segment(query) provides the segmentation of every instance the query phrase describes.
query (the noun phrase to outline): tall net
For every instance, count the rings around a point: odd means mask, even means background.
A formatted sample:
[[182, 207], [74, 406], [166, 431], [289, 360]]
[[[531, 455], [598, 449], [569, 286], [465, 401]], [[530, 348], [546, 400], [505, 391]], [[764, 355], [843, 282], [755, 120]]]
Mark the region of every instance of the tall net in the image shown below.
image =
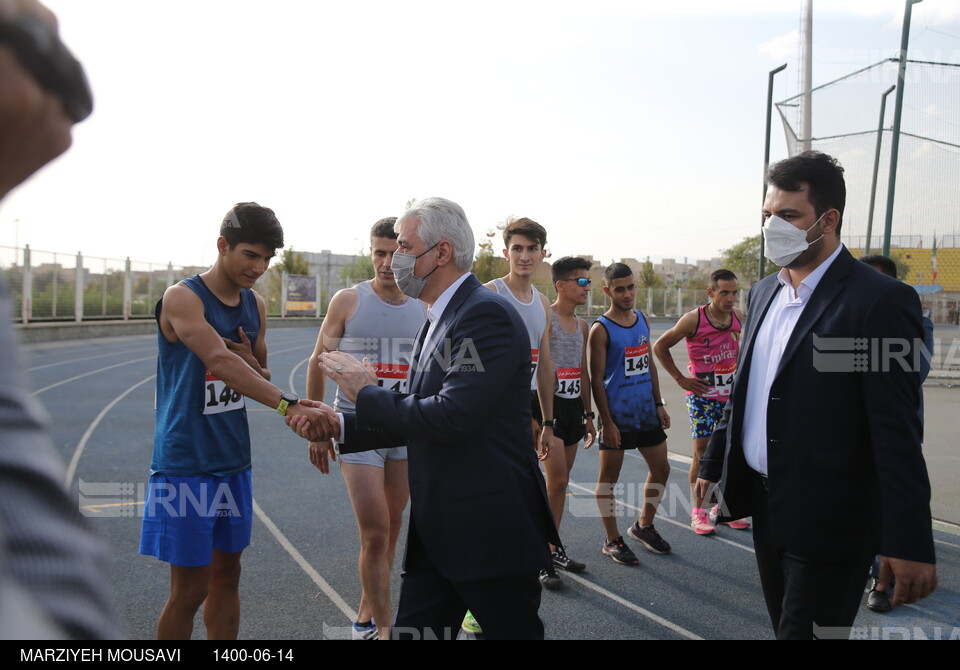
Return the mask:
[[[891, 239], [891, 253], [910, 269], [903, 279], [912, 284], [941, 285], [947, 291], [960, 291], [960, 64], [907, 60]], [[868, 218], [882, 94], [898, 81], [898, 59], [887, 59], [812, 90], [813, 126], [812, 148], [837, 157], [845, 169], [847, 200], [842, 233], [843, 242], [855, 253], [864, 251], [867, 246]], [[879, 161], [870, 248], [871, 253], [882, 253], [896, 92], [887, 95]], [[791, 156], [800, 150], [799, 120], [801, 95], [777, 103]]]

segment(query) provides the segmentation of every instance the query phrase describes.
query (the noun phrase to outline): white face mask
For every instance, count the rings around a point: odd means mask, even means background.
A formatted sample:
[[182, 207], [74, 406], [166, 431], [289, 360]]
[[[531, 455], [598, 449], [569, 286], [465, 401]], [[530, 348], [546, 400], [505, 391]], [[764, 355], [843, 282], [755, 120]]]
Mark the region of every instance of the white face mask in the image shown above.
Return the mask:
[[771, 215], [765, 223], [762, 229], [765, 246], [765, 257], [780, 267], [786, 267], [811, 245], [822, 239], [824, 234], [809, 243], [805, 240], [807, 232], [819, 223], [823, 215], [813, 224], [805, 230], [796, 227], [778, 216]]
[[395, 276], [398, 287], [403, 294], [411, 298], [418, 299], [427, 279], [439, 266], [422, 278], [414, 275], [414, 270], [417, 259], [430, 251], [438, 245], [436, 244], [419, 255], [407, 254], [399, 252], [395, 252], [392, 259], [391, 268]]

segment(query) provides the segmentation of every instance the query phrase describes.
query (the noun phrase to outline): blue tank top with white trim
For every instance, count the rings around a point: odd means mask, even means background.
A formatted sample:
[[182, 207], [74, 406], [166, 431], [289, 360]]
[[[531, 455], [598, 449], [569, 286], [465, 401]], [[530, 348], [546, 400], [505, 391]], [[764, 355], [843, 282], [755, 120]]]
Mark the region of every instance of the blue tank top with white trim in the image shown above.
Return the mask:
[[[156, 401], [156, 423], [151, 474], [229, 476], [248, 470], [251, 466], [250, 438], [243, 396], [229, 388], [209, 371], [199, 357], [181, 341], [169, 343], [158, 328], [158, 355]], [[197, 274], [180, 282], [191, 289], [203, 303], [205, 318], [220, 336], [239, 342], [238, 328], [242, 327], [252, 346], [256, 344], [260, 329], [260, 316], [254, 291], [242, 289], [240, 303], [236, 306], [227, 306], [213, 294]], [[159, 321], [162, 300], [157, 303], [155, 314]]]
[[653, 395], [652, 378], [650, 372], [650, 334], [643, 314], [635, 310], [637, 321], [630, 327], [625, 327], [604, 316], [600, 316], [597, 320], [607, 332], [609, 340], [607, 350], [604, 383], [610, 413], [619, 430], [632, 432], [652, 430], [660, 427], [660, 421], [656, 411], [656, 402]]

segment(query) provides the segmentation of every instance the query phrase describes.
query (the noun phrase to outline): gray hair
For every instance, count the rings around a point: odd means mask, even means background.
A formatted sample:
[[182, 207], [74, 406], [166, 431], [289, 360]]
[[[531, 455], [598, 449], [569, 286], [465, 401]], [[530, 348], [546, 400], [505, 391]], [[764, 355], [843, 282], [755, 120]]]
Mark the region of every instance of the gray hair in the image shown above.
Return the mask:
[[395, 225], [395, 230], [399, 230], [399, 222], [405, 219], [417, 219], [419, 223], [418, 234], [427, 249], [444, 240], [449, 241], [453, 247], [454, 263], [457, 269], [466, 272], [471, 270], [473, 263], [475, 238], [464, 211], [457, 203], [446, 199], [433, 197], [417, 201], [402, 215]]

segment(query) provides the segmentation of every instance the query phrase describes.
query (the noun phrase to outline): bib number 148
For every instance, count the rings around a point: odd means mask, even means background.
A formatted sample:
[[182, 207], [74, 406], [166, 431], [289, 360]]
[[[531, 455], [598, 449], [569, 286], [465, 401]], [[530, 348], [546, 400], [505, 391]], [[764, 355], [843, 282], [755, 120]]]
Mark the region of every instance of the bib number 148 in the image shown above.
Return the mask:
[[240, 409], [245, 406], [243, 395], [227, 386], [223, 381], [219, 379], [207, 369], [205, 379], [205, 401], [203, 415], [212, 415]]

